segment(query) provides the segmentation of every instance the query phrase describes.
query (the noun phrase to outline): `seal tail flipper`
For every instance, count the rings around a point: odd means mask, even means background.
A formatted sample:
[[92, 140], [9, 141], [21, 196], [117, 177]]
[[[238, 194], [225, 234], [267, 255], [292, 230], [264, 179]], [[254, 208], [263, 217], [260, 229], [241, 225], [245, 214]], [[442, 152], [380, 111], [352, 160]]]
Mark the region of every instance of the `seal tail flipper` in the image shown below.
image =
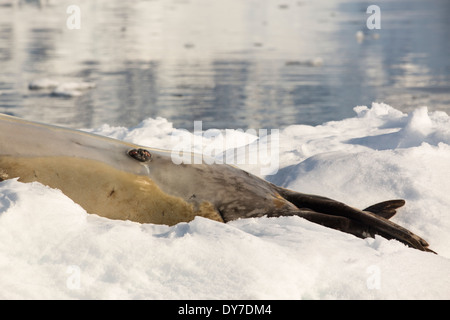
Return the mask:
[[291, 212], [292, 215], [296, 215], [306, 219], [306, 220], [334, 229], [344, 232], [349, 233], [361, 238], [365, 238], [369, 236], [373, 237], [377, 233], [370, 228], [370, 227], [348, 218], [341, 216], [331, 215], [318, 212], [305, 208], [299, 208]]
[[[347, 227], [342, 231], [350, 233], [361, 237], [374, 236], [374, 234], [378, 234], [388, 239], [396, 239], [406, 244], [411, 247], [424, 251], [434, 252], [427, 248], [428, 244], [425, 240], [406, 229], [379, 215], [370, 211], [364, 211], [348, 206], [343, 203], [325, 197], [300, 193], [279, 187], [277, 189], [281, 196], [296, 206], [299, 210], [298, 215], [314, 222], [320, 223], [321, 220], [320, 216], [314, 215], [311, 212], [346, 218]], [[392, 210], [395, 206], [399, 207], [403, 200], [394, 200], [394, 202], [388, 202], [377, 204], [368, 208], [369, 209], [379, 212], [388, 207]], [[320, 224], [326, 225], [328, 219], [323, 219], [324, 223]], [[333, 224], [329, 224], [329, 227], [334, 228]]]
[[391, 200], [378, 203], [368, 207], [363, 210], [364, 211], [368, 211], [386, 219], [389, 219], [396, 214], [396, 210], [400, 207], [404, 206], [405, 202], [404, 200], [399, 199], [397, 200]]
[[409, 246], [422, 251], [437, 253], [428, 248], [428, 244], [424, 245], [423, 243], [414, 241], [405, 240], [401, 238], [391, 236], [391, 234], [378, 230], [370, 225], [366, 224], [341, 216], [331, 215], [325, 214], [302, 208], [295, 212], [294, 215], [297, 215], [309, 221], [334, 229], [351, 234], [363, 239], [369, 237], [373, 237], [378, 234], [387, 239], [396, 239], [404, 243]]

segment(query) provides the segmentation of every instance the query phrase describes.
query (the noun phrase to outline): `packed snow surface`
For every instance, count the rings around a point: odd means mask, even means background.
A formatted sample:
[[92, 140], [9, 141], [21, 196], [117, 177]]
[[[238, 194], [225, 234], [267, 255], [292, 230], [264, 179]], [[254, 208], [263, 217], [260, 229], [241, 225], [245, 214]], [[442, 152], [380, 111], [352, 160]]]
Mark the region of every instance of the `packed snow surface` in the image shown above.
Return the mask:
[[[370, 107], [355, 107], [356, 117], [317, 126], [293, 125], [279, 130], [279, 170], [265, 177], [270, 181], [297, 191], [318, 194], [336, 199], [360, 208], [389, 199], [404, 198], [407, 204], [391, 219], [425, 238], [438, 255], [412, 249], [395, 240], [387, 240], [381, 237], [362, 239], [294, 217], [243, 219], [224, 224], [202, 218], [172, 226], [146, 224], [109, 220], [87, 212], [59, 191], [36, 183], [23, 184], [14, 179], [0, 182], [0, 298], [7, 299], [229, 299], [450, 299], [450, 117], [444, 112], [429, 112], [425, 107], [405, 114], [388, 105], [375, 103]], [[170, 149], [175, 144], [173, 137], [182, 132], [181, 128], [174, 128], [165, 118], [146, 119], [135, 128], [112, 127], [107, 125], [88, 131], [148, 146]], [[260, 176], [259, 165], [241, 165], [241, 167]], [[227, 132], [226, 138], [252, 134], [236, 130]], [[252, 135], [247, 141], [261, 140], [260, 148], [271, 139]], [[211, 143], [212, 136], [200, 135], [204, 144]]]

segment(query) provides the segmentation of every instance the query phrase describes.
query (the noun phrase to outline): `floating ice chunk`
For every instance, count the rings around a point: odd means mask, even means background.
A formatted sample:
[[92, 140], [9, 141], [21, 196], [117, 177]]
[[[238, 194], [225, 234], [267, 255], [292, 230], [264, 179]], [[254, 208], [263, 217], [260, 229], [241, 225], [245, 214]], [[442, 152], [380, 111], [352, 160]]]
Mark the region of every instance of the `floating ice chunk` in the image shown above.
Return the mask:
[[285, 65], [288, 66], [308, 66], [317, 67], [322, 66], [324, 62], [322, 57], [316, 57], [308, 60], [294, 60], [286, 61]]
[[37, 79], [30, 82], [28, 86], [30, 90], [53, 89], [51, 93], [52, 96], [63, 97], [74, 97], [82, 95], [84, 90], [90, 89], [95, 87], [95, 84], [91, 82], [61, 82], [54, 80], [46, 78], [40, 78], [42, 79]]
[[85, 82], [67, 82], [69, 83], [64, 83], [60, 84], [53, 90], [51, 94], [52, 96], [65, 97], [73, 97], [80, 96], [83, 94], [83, 90], [85, 90], [90, 89], [95, 87], [95, 83]]
[[60, 83], [56, 81], [51, 79], [45, 78], [40, 78], [42, 79], [37, 79], [30, 82], [28, 87], [29, 87], [30, 90], [51, 89], [57, 87], [59, 84]]
[[314, 66], [316, 67], [324, 65], [323, 64], [323, 59], [321, 57], [318, 57], [314, 58], [309, 61], [309, 65]]
[[358, 43], [362, 43], [362, 41], [363, 41], [365, 37], [363, 31], [360, 30], [356, 32], [355, 36]]

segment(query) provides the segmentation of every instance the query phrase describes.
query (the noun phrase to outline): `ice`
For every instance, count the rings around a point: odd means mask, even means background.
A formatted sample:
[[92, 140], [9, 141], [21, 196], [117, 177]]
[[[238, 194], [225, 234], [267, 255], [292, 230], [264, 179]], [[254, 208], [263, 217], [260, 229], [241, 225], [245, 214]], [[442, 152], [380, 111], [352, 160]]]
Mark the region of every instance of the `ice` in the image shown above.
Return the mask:
[[95, 88], [95, 83], [82, 81], [74, 82], [63, 82], [52, 79], [46, 78], [40, 78], [34, 80], [30, 82], [28, 86], [30, 90], [51, 90], [50, 96], [68, 98], [80, 96], [87, 90], [90, 89]]
[[[202, 218], [170, 227], [166, 226], [110, 220], [88, 213], [61, 192], [36, 183], [23, 184], [15, 180], [0, 181], [0, 298], [51, 299], [351, 299], [450, 299], [450, 196], [450, 117], [442, 112], [430, 112], [424, 107], [405, 114], [386, 104], [374, 103], [371, 107], [361, 106], [355, 108], [355, 117], [316, 126], [294, 125], [280, 129], [279, 155], [280, 171], [265, 178], [280, 185], [296, 190], [330, 197], [360, 208], [388, 199], [403, 198], [407, 204], [391, 219], [426, 239], [438, 255], [412, 249], [395, 240], [387, 240], [381, 237], [362, 239], [294, 217], [243, 219], [224, 224]], [[172, 136], [183, 133], [164, 118], [147, 119], [134, 128], [104, 126], [85, 130], [144, 145], [169, 149], [175, 144]], [[201, 135], [202, 144], [212, 143], [213, 138], [254, 141], [255, 135], [231, 130], [229, 135]], [[238, 165], [258, 175], [258, 165]], [[262, 147], [270, 140], [260, 137]], [[224, 150], [233, 144], [222, 143]]]
[[46, 78], [39, 78], [41, 79], [36, 79], [30, 82], [29, 85], [29, 89], [32, 90], [36, 90], [53, 88], [57, 87], [59, 84], [59, 82], [58, 81]]
[[85, 82], [65, 82], [67, 83], [62, 83], [57, 86], [56, 87], [51, 93], [52, 96], [63, 97], [68, 97], [66, 98], [81, 96], [85, 90], [90, 89], [95, 87], [95, 83]]

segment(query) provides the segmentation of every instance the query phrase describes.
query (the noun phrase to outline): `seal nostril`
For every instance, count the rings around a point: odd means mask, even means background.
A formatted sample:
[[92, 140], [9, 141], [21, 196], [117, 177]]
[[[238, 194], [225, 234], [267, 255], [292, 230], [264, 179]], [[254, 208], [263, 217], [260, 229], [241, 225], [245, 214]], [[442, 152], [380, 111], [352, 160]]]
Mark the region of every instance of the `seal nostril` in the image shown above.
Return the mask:
[[151, 155], [150, 152], [144, 149], [133, 149], [128, 152], [128, 155], [137, 160], [141, 162], [145, 162], [150, 160], [151, 159]]

